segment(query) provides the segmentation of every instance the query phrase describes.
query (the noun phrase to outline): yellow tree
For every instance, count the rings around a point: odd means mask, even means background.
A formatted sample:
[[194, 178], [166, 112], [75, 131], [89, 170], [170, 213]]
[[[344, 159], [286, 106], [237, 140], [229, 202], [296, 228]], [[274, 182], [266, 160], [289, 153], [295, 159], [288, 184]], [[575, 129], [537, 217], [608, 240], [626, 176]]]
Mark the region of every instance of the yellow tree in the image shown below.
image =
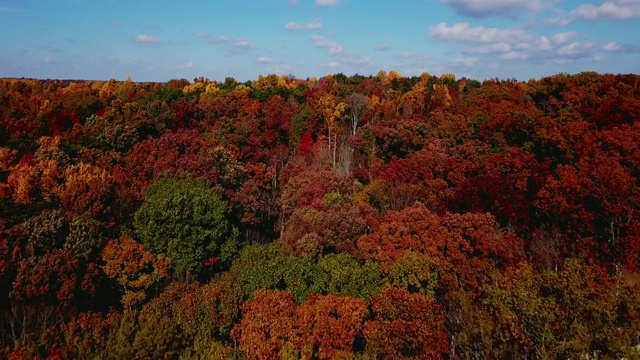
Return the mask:
[[330, 94], [326, 94], [321, 96], [318, 102], [319, 110], [327, 125], [329, 150], [332, 152], [332, 162], [333, 168], [335, 168], [336, 160], [337, 138], [337, 134], [339, 130], [341, 121], [344, 119], [348, 105], [335, 96]]
[[425, 80], [421, 80], [412, 87], [409, 91], [402, 95], [402, 101], [403, 113], [407, 115], [411, 115], [416, 112], [423, 112], [425, 107], [427, 95], [427, 84]]

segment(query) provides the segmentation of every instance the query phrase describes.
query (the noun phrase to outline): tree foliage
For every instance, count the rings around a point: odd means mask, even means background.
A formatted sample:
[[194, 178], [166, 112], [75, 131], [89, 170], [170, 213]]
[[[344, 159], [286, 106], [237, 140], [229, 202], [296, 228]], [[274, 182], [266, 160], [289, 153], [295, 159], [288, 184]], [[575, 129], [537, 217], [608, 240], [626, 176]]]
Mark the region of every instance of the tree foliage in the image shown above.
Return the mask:
[[145, 247], [156, 254], [161, 254], [170, 258], [174, 269], [180, 274], [196, 274], [204, 268], [206, 260], [216, 257], [223, 261], [229, 261], [234, 252], [236, 245], [236, 233], [226, 217], [227, 213], [226, 205], [203, 180], [188, 179], [167, 179], [158, 181], [147, 190], [145, 201], [135, 215], [134, 225]]
[[370, 76], [337, 74], [306, 80], [272, 74], [242, 83], [230, 77], [222, 81], [200, 78], [157, 82], [0, 79], [0, 358], [188, 359], [193, 358], [278, 359], [283, 358], [449, 358], [454, 359], [639, 358], [640, 320], [640, 77], [636, 74], [561, 74], [522, 82], [514, 79], [477, 81], [452, 74], [405, 76], [391, 69]]

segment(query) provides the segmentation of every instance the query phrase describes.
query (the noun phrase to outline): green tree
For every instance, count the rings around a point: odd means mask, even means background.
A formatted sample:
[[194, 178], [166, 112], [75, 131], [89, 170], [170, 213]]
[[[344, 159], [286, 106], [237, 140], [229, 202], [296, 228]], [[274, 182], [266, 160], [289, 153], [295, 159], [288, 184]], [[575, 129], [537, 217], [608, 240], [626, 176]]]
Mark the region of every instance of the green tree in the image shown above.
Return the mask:
[[200, 274], [205, 263], [227, 262], [236, 251], [237, 230], [227, 220], [227, 206], [203, 180], [191, 179], [163, 179], [149, 187], [146, 193], [145, 201], [134, 216], [134, 225], [145, 247], [156, 254], [162, 254], [170, 257], [175, 271], [188, 279], [191, 274]]
[[314, 290], [319, 293], [326, 294], [335, 294], [339, 296], [348, 296], [369, 299], [373, 294], [378, 292], [381, 279], [381, 274], [378, 264], [368, 261], [361, 265], [350, 255], [345, 253], [339, 254], [330, 254], [320, 259], [317, 264], [319, 276]]
[[317, 267], [312, 258], [308, 257], [297, 257], [291, 254], [278, 242], [265, 245], [250, 245], [245, 247], [234, 262], [230, 272], [236, 274], [241, 285], [244, 295], [248, 297], [258, 290], [263, 289], [273, 289], [286, 290], [290, 292], [295, 302], [299, 304], [305, 301], [309, 293], [313, 291], [318, 279]]

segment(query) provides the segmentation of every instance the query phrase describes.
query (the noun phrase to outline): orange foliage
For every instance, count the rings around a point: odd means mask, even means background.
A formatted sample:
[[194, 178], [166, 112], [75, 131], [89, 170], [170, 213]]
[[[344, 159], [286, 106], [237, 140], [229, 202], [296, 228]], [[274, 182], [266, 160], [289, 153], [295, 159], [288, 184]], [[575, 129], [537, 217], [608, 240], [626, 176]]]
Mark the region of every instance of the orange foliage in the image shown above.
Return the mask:
[[121, 300], [124, 306], [132, 306], [146, 298], [145, 292], [154, 284], [166, 275], [169, 267], [170, 261], [161, 255], [155, 257], [140, 244], [127, 236], [123, 236], [118, 241], [110, 240], [101, 253], [101, 257], [104, 262], [102, 269], [108, 277], [115, 279], [122, 288], [124, 293]]

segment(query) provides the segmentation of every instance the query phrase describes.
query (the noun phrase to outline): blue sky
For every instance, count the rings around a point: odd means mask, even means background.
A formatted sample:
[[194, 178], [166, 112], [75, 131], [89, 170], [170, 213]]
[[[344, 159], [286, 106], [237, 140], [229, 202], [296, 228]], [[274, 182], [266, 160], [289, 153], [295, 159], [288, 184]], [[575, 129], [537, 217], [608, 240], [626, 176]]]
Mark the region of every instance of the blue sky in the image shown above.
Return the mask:
[[0, 77], [24, 77], [60, 79], [125, 79], [129, 77], [136, 81], [164, 81], [174, 78], [191, 79], [202, 76], [216, 81], [231, 75], [240, 81], [256, 79], [259, 74], [290, 74], [300, 78], [337, 73], [369, 75], [382, 70], [395, 70], [406, 76], [418, 75], [425, 71], [435, 75], [451, 73], [480, 80], [497, 77], [523, 80], [561, 73], [596, 71], [603, 73], [640, 73], [640, 0], [301, 0], [0, 0]]

